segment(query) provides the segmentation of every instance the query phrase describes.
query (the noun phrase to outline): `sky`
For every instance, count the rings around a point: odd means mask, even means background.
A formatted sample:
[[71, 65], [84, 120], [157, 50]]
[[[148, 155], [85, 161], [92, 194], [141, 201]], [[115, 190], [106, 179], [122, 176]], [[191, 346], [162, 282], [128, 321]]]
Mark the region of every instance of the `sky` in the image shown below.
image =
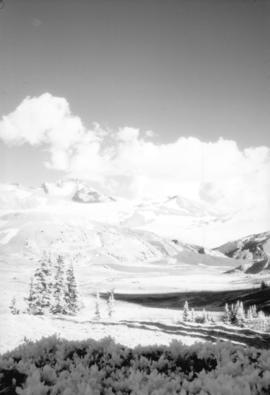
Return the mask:
[[270, 2], [261, 0], [24, 0], [6, 0], [0, 11], [0, 51], [1, 55], [0, 114], [0, 182], [18, 182], [35, 186], [46, 180], [55, 180], [68, 176], [86, 178], [111, 193], [128, 197], [165, 193], [180, 193], [216, 204], [238, 206], [244, 196], [249, 206], [259, 194], [264, 197], [264, 208], [269, 204], [270, 134], [269, 130], [270, 104]]

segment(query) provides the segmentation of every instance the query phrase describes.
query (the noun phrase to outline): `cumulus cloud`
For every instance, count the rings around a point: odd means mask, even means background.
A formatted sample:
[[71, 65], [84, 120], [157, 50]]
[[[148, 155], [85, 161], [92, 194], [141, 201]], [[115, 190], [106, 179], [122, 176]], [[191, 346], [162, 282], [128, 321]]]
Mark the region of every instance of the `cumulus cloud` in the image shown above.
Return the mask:
[[20, 145], [26, 143], [33, 145], [39, 145], [43, 143], [47, 143], [67, 150], [71, 145], [83, 137], [85, 130], [79, 117], [73, 116], [70, 111], [69, 105], [66, 99], [52, 96], [48, 92], [38, 97], [31, 98], [27, 96], [14, 112], [10, 113], [8, 116], [4, 116], [0, 124], [0, 136], [5, 143], [12, 145]]
[[133, 198], [144, 195], [149, 197], [176, 194], [199, 199], [220, 209], [237, 209], [245, 204], [247, 208], [255, 204], [269, 204], [270, 190], [269, 186], [270, 162], [270, 151], [268, 147], [254, 147], [241, 150], [235, 141], [222, 139], [212, 142], [203, 142], [194, 137], [180, 137], [174, 143], [158, 144], [154, 141], [155, 134], [150, 131], [141, 132], [138, 128], [124, 127], [114, 130], [103, 129], [98, 123], [94, 123], [91, 129], [86, 128], [80, 118], [72, 114], [67, 100], [46, 93], [38, 97], [26, 97], [15, 111], [3, 117], [0, 123], [0, 137], [6, 144], [13, 145], [29, 144], [33, 146], [47, 146], [50, 157], [45, 164], [48, 168], [61, 170], [67, 175], [89, 179], [110, 193]]

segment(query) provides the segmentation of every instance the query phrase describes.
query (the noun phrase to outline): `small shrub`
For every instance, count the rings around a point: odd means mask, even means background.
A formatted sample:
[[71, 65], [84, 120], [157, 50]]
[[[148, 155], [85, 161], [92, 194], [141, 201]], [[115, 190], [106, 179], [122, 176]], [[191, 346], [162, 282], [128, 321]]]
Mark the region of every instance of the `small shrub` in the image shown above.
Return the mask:
[[248, 394], [257, 395], [270, 393], [270, 351], [244, 347], [227, 342], [209, 343], [197, 343], [191, 346], [187, 346], [177, 341], [173, 341], [170, 346], [156, 346], [138, 347], [131, 349], [115, 343], [109, 338], [98, 341], [91, 340], [83, 341], [65, 341], [53, 336], [36, 342], [30, 342], [0, 357], [0, 393], [25, 395], [46, 394], [80, 395], [139, 394], [208, 394], [212, 395], [219, 394], [233, 395], [238, 394]]

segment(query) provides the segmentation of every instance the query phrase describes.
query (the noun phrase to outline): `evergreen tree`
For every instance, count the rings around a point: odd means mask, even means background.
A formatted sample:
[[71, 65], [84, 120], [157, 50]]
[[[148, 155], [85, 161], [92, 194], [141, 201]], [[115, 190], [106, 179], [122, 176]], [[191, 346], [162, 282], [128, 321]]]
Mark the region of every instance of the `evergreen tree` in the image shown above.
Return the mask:
[[51, 262], [50, 262], [47, 254], [43, 253], [42, 257], [39, 261], [39, 266], [35, 271], [34, 275], [30, 281], [30, 285], [28, 301], [28, 312], [32, 314], [43, 314], [49, 309], [51, 301], [51, 291], [52, 293], [51, 284]]
[[13, 297], [10, 304], [9, 308], [12, 314], [15, 315], [19, 314], [19, 310], [17, 306], [17, 302], [15, 297]]
[[115, 306], [115, 300], [114, 295], [114, 291], [112, 288], [110, 296], [111, 300], [112, 309], [114, 312]]
[[65, 301], [68, 313], [75, 314], [79, 309], [78, 297], [77, 286], [75, 278], [72, 264], [71, 263], [66, 273], [66, 280], [67, 280], [65, 292]]
[[52, 264], [49, 256], [45, 253], [44, 252], [42, 260], [40, 262], [40, 269], [42, 282], [43, 286], [42, 301], [42, 306], [44, 311], [49, 309], [50, 308], [53, 289], [51, 266]]
[[239, 306], [239, 301], [237, 301], [236, 304], [231, 304], [230, 308], [231, 324], [237, 325], [237, 321], [236, 317]]
[[231, 312], [227, 303], [226, 302], [224, 309], [224, 317], [223, 319], [224, 323], [229, 323], [227, 324], [231, 323]]
[[46, 279], [40, 267], [35, 270], [35, 271], [32, 284], [32, 304], [31, 313], [34, 314], [44, 314], [44, 308], [47, 307], [47, 301], [45, 296], [46, 292]]
[[50, 307], [50, 312], [54, 314], [67, 314], [68, 310], [66, 304], [65, 292], [64, 275], [64, 262], [63, 257], [59, 255], [57, 259], [57, 263], [56, 270], [54, 285], [53, 296], [53, 300]]
[[251, 310], [253, 318], [257, 318], [258, 315], [257, 310], [257, 306], [256, 305], [252, 305], [251, 308]]
[[204, 323], [208, 323], [209, 319], [208, 321], [209, 316], [208, 318], [208, 313], [205, 309], [204, 307], [203, 312], [203, 321]]
[[245, 318], [245, 313], [243, 305], [243, 302], [242, 302], [238, 300], [234, 306], [232, 303], [231, 307], [230, 312], [231, 317], [230, 322], [235, 325], [239, 325], [241, 326], [244, 324]]
[[98, 290], [96, 293], [95, 309], [95, 319], [99, 320], [101, 318], [100, 313], [100, 298]]
[[253, 321], [254, 317], [253, 316], [253, 312], [251, 307], [249, 307], [247, 311], [246, 317], [248, 321]]
[[266, 319], [265, 313], [263, 311], [259, 311], [258, 316], [258, 318], [263, 320]]
[[185, 301], [184, 305], [183, 314], [183, 321], [185, 322], [190, 321], [190, 313], [189, 308], [188, 301]]
[[113, 290], [112, 290], [109, 295], [107, 302], [108, 310], [108, 314], [110, 318], [112, 317], [114, 310], [114, 295]]
[[243, 302], [238, 302], [236, 311], [235, 312], [235, 323], [238, 325], [242, 326], [244, 324], [245, 318], [245, 314], [243, 304]]
[[29, 295], [27, 299], [28, 305], [27, 312], [31, 314], [34, 314], [35, 298], [34, 293], [33, 278], [32, 276], [30, 280]]
[[265, 331], [266, 329], [266, 317], [264, 312], [263, 311], [259, 311], [258, 314], [257, 320], [259, 321], [258, 324], [259, 324], [259, 328], [261, 331]]

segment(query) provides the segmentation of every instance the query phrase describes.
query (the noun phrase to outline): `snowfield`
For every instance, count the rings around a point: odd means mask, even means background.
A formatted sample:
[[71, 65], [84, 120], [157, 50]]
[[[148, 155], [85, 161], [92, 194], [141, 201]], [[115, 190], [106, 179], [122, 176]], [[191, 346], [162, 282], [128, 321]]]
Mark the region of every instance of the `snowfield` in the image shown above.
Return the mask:
[[185, 344], [189, 345], [195, 342], [196, 338], [186, 335], [171, 335], [158, 330], [151, 331], [151, 335], [149, 335], [149, 330], [140, 328], [132, 327], [119, 323], [117, 325], [112, 322], [100, 322], [88, 321], [84, 323], [68, 320], [54, 319], [47, 317], [40, 317], [27, 315], [21, 316], [1, 315], [0, 338], [0, 354], [13, 349], [19, 345], [23, 344], [26, 339], [33, 340], [39, 340], [40, 338], [56, 334], [60, 337], [69, 340], [81, 340], [90, 338], [98, 340], [108, 336], [113, 338], [116, 342], [131, 347], [138, 345], [161, 344], [169, 344], [173, 338], [180, 340]]

